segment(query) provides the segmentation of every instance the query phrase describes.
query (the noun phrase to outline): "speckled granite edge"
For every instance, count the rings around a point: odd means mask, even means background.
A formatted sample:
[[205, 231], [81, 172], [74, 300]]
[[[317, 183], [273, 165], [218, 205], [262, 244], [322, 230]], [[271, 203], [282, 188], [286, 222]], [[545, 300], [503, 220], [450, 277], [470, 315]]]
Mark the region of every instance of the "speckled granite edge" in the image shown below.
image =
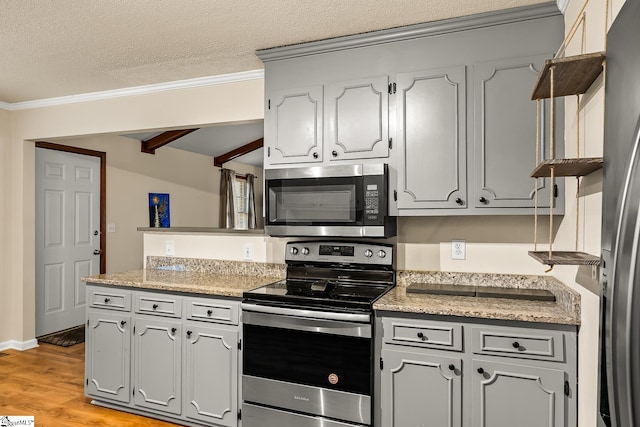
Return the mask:
[[146, 268], [160, 270], [190, 271], [197, 272], [226, 274], [248, 276], [255, 276], [270, 277], [278, 279], [283, 279], [286, 275], [286, 268], [285, 264], [234, 261], [207, 259], [168, 257], [162, 257], [148, 256]]
[[397, 271], [397, 286], [407, 287], [412, 283], [446, 284], [455, 285], [486, 286], [513, 288], [542, 289], [548, 290], [556, 296], [556, 305], [579, 320], [581, 315], [580, 294], [553, 277], [549, 276], [538, 276], [480, 273], [438, 272], [412, 271]]

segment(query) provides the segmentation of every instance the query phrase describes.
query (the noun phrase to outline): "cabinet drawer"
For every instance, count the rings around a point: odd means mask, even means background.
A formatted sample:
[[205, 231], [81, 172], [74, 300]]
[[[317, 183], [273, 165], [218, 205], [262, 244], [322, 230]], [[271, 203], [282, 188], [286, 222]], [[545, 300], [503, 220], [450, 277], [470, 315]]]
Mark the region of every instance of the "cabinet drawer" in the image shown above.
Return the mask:
[[167, 317], [173, 317], [177, 318], [181, 317], [182, 309], [181, 305], [182, 301], [179, 297], [150, 294], [138, 294], [134, 296], [135, 305], [134, 303], [135, 313], [148, 314]]
[[87, 286], [88, 294], [88, 300], [90, 307], [107, 309], [112, 310], [127, 311], [131, 311], [131, 293], [123, 290], [88, 287]]
[[499, 355], [522, 358], [543, 360], [564, 361], [565, 338], [563, 333], [558, 331], [536, 330], [479, 326], [473, 326], [471, 331], [472, 337], [472, 351], [476, 354]]
[[237, 325], [239, 317], [239, 304], [238, 302], [206, 299], [190, 299], [186, 301], [186, 314], [188, 319], [210, 322], [232, 324]]
[[447, 350], [462, 351], [462, 325], [452, 323], [435, 321], [399, 319], [383, 318], [384, 338], [385, 343]]

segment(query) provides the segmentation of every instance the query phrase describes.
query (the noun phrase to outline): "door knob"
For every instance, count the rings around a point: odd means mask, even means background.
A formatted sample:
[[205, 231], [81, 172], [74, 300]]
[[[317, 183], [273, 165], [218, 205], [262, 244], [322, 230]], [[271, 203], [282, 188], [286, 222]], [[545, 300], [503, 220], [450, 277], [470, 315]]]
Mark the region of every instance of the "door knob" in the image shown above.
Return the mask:
[[99, 235], [99, 231], [98, 230], [94, 230], [93, 235], [95, 236]]
[[459, 205], [462, 206], [464, 203], [464, 201], [460, 198], [456, 198], [455, 202]]
[[102, 254], [102, 250], [99, 249], [95, 249], [93, 252], [94, 255], [98, 255]]
[[480, 197], [479, 199], [480, 203], [484, 204], [488, 204], [488, 200], [484, 197]]

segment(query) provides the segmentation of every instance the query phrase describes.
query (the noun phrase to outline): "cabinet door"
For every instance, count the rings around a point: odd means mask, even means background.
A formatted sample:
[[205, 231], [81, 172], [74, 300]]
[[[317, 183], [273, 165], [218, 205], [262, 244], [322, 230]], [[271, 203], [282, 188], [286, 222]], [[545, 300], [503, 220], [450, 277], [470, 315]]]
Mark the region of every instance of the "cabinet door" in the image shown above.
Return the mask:
[[[474, 97], [475, 101], [474, 118], [474, 164], [473, 197], [469, 205], [481, 208], [534, 208], [534, 189], [535, 181], [529, 175], [536, 165], [535, 147], [536, 143], [537, 103], [531, 100], [531, 93], [545, 60], [553, 55], [544, 55], [483, 63], [474, 65]], [[541, 103], [541, 118], [540, 131], [544, 139], [541, 145], [541, 153], [549, 152], [545, 142], [548, 138], [548, 113], [548, 103]], [[538, 207], [549, 207], [549, 179], [538, 179]]]
[[397, 133], [399, 157], [398, 168], [399, 182], [398, 209], [425, 208], [466, 208], [466, 120], [465, 109], [466, 71], [464, 65], [412, 73], [397, 75]]
[[88, 315], [88, 320], [86, 332], [86, 395], [127, 403], [130, 401], [130, 345], [131, 340], [130, 323], [130, 316], [89, 310]]
[[267, 101], [267, 111], [265, 117], [265, 165], [318, 162], [322, 161], [323, 86], [310, 86], [304, 88], [279, 91], [272, 94]]
[[565, 371], [537, 367], [530, 365], [512, 364], [484, 359], [474, 359], [473, 363], [472, 382], [472, 427], [561, 427], [565, 425], [564, 386]]
[[397, 427], [433, 426], [446, 427], [460, 427], [462, 422], [461, 358], [436, 356], [425, 352], [411, 352], [382, 349], [382, 356], [384, 363], [384, 368], [382, 372], [381, 385], [382, 425]]
[[377, 158], [384, 158], [389, 156], [388, 111], [388, 76], [383, 76], [342, 82], [330, 85], [327, 92], [327, 127], [326, 142], [328, 155], [330, 160]]
[[181, 324], [176, 321], [150, 320], [143, 318], [135, 318], [134, 323], [134, 401], [136, 405], [159, 411], [175, 414], [181, 414]]
[[224, 426], [237, 426], [238, 396], [238, 330], [230, 327], [201, 326], [189, 324], [185, 333], [186, 340], [185, 357], [185, 415], [189, 418]]

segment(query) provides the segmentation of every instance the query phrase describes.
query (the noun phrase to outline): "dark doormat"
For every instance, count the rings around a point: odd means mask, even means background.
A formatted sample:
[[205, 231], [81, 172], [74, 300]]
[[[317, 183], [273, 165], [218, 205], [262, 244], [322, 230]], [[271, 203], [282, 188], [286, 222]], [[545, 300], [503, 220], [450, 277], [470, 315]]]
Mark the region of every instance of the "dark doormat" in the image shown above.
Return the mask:
[[68, 347], [85, 341], [85, 329], [84, 325], [80, 325], [72, 328], [39, 337], [37, 337], [38, 342], [46, 343], [66, 347]]

